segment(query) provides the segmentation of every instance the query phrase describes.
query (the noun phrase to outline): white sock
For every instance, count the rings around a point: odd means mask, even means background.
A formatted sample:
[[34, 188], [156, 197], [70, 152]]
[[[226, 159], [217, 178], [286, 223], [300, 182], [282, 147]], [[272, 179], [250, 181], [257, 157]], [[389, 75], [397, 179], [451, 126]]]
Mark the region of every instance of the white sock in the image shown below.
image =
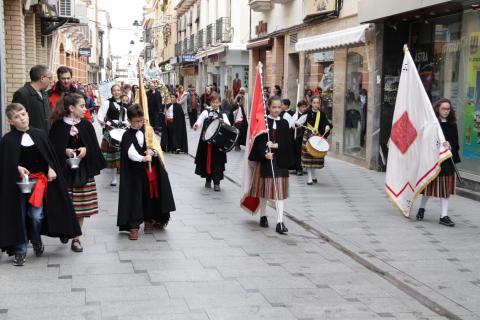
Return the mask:
[[307, 169], [308, 181], [308, 182], [312, 182], [313, 176], [312, 178], [313, 174], [312, 173], [313, 169], [309, 169], [311, 168]]
[[425, 209], [427, 202], [429, 198], [430, 197], [426, 196], [423, 195], [421, 199], [421, 201], [420, 208], [421, 208]]
[[316, 174], [316, 169], [313, 168], [311, 169], [312, 173], [312, 177], [313, 179], [317, 179]]
[[277, 217], [277, 223], [282, 223], [283, 221], [284, 204], [284, 200], [278, 200], [276, 205]]
[[118, 169], [114, 168], [112, 170], [112, 181], [110, 182], [115, 183], [117, 182], [117, 170]]
[[440, 198], [441, 202], [441, 207], [442, 211], [441, 214], [441, 218], [448, 216], [448, 198]]
[[266, 216], [266, 212], [267, 200], [264, 198], [260, 198], [260, 216], [262, 217]]

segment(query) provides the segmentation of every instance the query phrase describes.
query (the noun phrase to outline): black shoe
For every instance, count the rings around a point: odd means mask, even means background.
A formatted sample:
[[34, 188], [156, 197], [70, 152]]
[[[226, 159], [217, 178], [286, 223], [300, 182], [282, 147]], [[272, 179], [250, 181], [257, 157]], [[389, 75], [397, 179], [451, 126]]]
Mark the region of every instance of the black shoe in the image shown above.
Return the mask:
[[416, 216], [416, 220], [420, 221], [423, 220], [424, 216], [425, 210], [424, 208], [419, 208], [418, 212]]
[[32, 244], [34, 252], [36, 257], [40, 257], [44, 252], [44, 247], [43, 243], [40, 242], [39, 244]]
[[450, 227], [454, 227], [455, 225], [455, 223], [448, 217], [450, 216], [446, 216], [444, 217], [439, 219], [439, 224], [440, 224]]
[[211, 180], [207, 180], [205, 183], [205, 188], [211, 189]]
[[296, 175], [299, 176], [303, 176], [303, 171], [299, 170], [301, 171], [296, 171]]
[[312, 181], [314, 184], [318, 183], [318, 182], [317, 178], [313, 178]]
[[24, 266], [25, 262], [26, 255], [24, 254], [18, 254], [16, 253], [13, 261], [13, 265], [16, 266]]
[[181, 150], [179, 149], [178, 148], [175, 152], [175, 154], [179, 154]]
[[79, 240], [77, 239], [73, 239], [71, 245], [71, 250], [74, 252], [79, 253], [83, 252], [83, 248]]
[[112, 182], [111, 181], [110, 186], [114, 187], [118, 185], [117, 184], [116, 182]]
[[60, 237], [60, 242], [63, 244], [67, 244], [69, 240], [69, 238], [64, 237]]
[[308, 180], [307, 185], [313, 185], [313, 181], [309, 181]]
[[276, 228], [276, 232], [282, 234], [284, 234], [288, 232], [288, 230], [285, 226], [283, 222], [279, 223], [277, 223]]
[[221, 191], [220, 186], [221, 185], [214, 185], [214, 191], [218, 191], [217, 192]]
[[260, 226], [264, 228], [268, 228], [269, 227], [268, 220], [266, 216], [262, 216], [260, 219]]

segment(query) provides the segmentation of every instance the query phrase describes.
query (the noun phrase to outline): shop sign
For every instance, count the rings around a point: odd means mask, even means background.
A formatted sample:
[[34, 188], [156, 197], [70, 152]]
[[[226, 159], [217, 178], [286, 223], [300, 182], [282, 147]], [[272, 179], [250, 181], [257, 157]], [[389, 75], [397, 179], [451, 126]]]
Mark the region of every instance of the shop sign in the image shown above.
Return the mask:
[[257, 25], [255, 28], [255, 33], [257, 36], [261, 36], [267, 34], [268, 30], [268, 23], [261, 20]]
[[314, 54], [314, 62], [317, 63], [327, 62], [334, 61], [334, 51], [326, 51], [322, 52], [319, 52]]
[[185, 54], [181, 56], [181, 61], [185, 63], [191, 62], [195, 62], [197, 61], [196, 56], [197, 55], [191, 54]]
[[304, 0], [304, 18], [312, 18], [316, 16], [322, 15], [326, 15], [332, 13], [338, 12], [337, 0]]
[[90, 57], [91, 55], [91, 48], [79, 48], [78, 51], [79, 55], [82, 56]]

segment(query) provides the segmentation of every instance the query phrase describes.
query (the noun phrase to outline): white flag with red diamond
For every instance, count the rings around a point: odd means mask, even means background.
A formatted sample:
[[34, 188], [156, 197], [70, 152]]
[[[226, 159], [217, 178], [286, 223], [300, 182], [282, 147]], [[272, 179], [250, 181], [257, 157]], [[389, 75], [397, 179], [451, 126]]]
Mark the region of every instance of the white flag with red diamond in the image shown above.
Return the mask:
[[408, 50], [406, 50], [402, 67], [393, 120], [389, 146], [386, 180], [386, 190], [387, 194], [396, 207], [408, 218], [416, 196], [440, 173], [440, 164], [452, 156], [450, 150], [443, 146], [445, 139], [438, 120], [423, 85], [414, 62]]

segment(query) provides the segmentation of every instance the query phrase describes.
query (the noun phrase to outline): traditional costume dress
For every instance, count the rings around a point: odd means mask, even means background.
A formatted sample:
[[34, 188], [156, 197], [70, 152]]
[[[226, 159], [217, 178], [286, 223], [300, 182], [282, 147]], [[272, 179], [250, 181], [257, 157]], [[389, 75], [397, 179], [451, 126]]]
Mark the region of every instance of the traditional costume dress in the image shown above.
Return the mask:
[[[98, 213], [98, 200], [95, 176], [99, 175], [101, 170], [105, 168], [105, 160], [99, 148], [95, 131], [93, 125], [89, 122], [83, 119], [77, 119], [68, 117], [64, 117], [53, 124], [50, 133], [50, 138], [57, 154], [62, 171], [61, 172], [67, 181], [69, 194], [73, 203], [77, 218], [89, 217]], [[82, 147], [86, 147], [86, 156], [80, 160], [79, 169], [71, 170], [67, 163], [66, 149], [72, 149], [77, 150]]]
[[[104, 123], [110, 122], [114, 126], [127, 122], [126, 117], [126, 108], [116, 101], [112, 97], [105, 102], [100, 109], [98, 113], [97, 119]], [[101, 144], [101, 150], [106, 161], [106, 167], [112, 169], [120, 169], [120, 150], [110, 145], [108, 141], [110, 137], [108, 128], [104, 130], [103, 138]]]
[[152, 171], [150, 171], [147, 162], [143, 162], [143, 158], [147, 149], [146, 145], [144, 128], [137, 130], [130, 127], [123, 136], [121, 144], [121, 159], [122, 169], [120, 175], [120, 180], [117, 225], [120, 231], [131, 231], [133, 228], [138, 230], [140, 225], [144, 222], [152, 224], [156, 222], [164, 227], [169, 221], [171, 212], [176, 210], [173, 196], [168, 176], [163, 164], [158, 156], [154, 156], [151, 165]]
[[238, 150], [241, 145], [245, 146], [246, 142], [246, 137], [248, 129], [248, 126], [247, 117], [243, 106], [245, 101], [245, 97], [243, 96], [237, 96], [237, 101], [240, 102], [236, 104], [233, 109], [234, 126], [239, 130], [239, 136], [237, 142]]
[[315, 135], [322, 136], [326, 139], [331, 131], [325, 132], [328, 125], [330, 129], [334, 128], [323, 111], [313, 111], [311, 108], [306, 114], [301, 116], [295, 123], [299, 126], [303, 125], [307, 127], [303, 136], [302, 145], [301, 161], [302, 167], [306, 169], [308, 174], [308, 184], [316, 183], [317, 181], [315, 174], [315, 169], [322, 169], [324, 166], [324, 158], [315, 158], [308, 153], [306, 145], [309, 138]]
[[159, 89], [152, 89], [146, 92], [148, 103], [148, 110], [150, 122], [152, 126], [156, 132], [161, 132], [162, 129], [165, 123], [164, 106], [162, 102], [162, 97], [161, 93]]
[[168, 105], [166, 113], [166, 126], [163, 131], [162, 136], [162, 147], [164, 151], [171, 152], [178, 152], [188, 153], [188, 141], [186, 127], [185, 115], [181, 105], [177, 103], [173, 103]]
[[292, 168], [296, 170], [297, 175], [303, 175], [302, 158], [302, 152], [303, 138], [305, 130], [304, 126], [297, 126], [296, 121], [304, 115], [298, 111], [292, 115], [292, 120], [295, 126], [293, 136], [294, 134], [294, 144], [292, 149], [294, 156], [294, 164]]
[[460, 148], [458, 138], [458, 131], [456, 123], [451, 123], [444, 120], [440, 120], [440, 124], [446, 140], [449, 142], [451, 147], [452, 159], [448, 159], [441, 164], [441, 170], [439, 175], [435, 179], [430, 182], [422, 192], [422, 197], [419, 211], [416, 216], [417, 220], [423, 220], [426, 204], [429, 197], [433, 197], [440, 198], [442, 210], [440, 219], [440, 223], [449, 226], [454, 226], [454, 224], [448, 216], [448, 201], [450, 196], [456, 194], [456, 173], [454, 165], [452, 162], [457, 163], [461, 162], [459, 151]]
[[289, 174], [288, 170], [293, 160], [293, 155], [290, 134], [289, 123], [280, 117], [274, 118], [268, 115], [267, 119], [270, 141], [278, 144], [278, 148], [273, 148], [269, 151], [273, 153], [273, 160], [269, 160], [265, 156], [269, 150], [267, 146], [268, 138], [266, 133], [261, 134], [255, 140], [249, 155], [249, 160], [258, 162], [253, 177], [252, 187], [250, 193], [250, 197], [260, 198], [261, 225], [268, 228], [268, 223], [266, 219], [266, 208], [267, 200], [276, 200], [277, 218], [277, 232], [283, 233], [288, 231], [283, 224], [283, 219], [284, 201], [288, 196], [289, 183], [288, 182]]
[[213, 180], [216, 191], [220, 191], [219, 186], [224, 177], [223, 173], [225, 170], [225, 164], [227, 161], [227, 157], [225, 152], [221, 151], [213, 144], [205, 142], [202, 138], [205, 130], [212, 121], [220, 117], [226, 124], [230, 125], [227, 115], [221, 111], [209, 107], [201, 113], [195, 125], [202, 129], [197, 149], [195, 160], [196, 167], [195, 174], [199, 175], [203, 178], [206, 178], [206, 186], [208, 189], [211, 185], [211, 181]]
[[[41, 130], [32, 128], [24, 133], [13, 128], [11, 132], [7, 133], [0, 141], [0, 171], [1, 175], [0, 184], [0, 248], [12, 254], [22, 245], [26, 253], [27, 242], [29, 238], [33, 244], [38, 244], [39, 237], [35, 238], [28, 237], [38, 232], [32, 232], [32, 228], [40, 229], [42, 234], [52, 237], [67, 238], [73, 238], [81, 235], [80, 227], [76, 218], [73, 206], [68, 194], [66, 183], [61, 173], [62, 169], [59, 163], [53, 147], [48, 139], [47, 135]], [[36, 178], [37, 182], [31, 194], [22, 194], [16, 184], [20, 179], [18, 172], [18, 166], [24, 167], [30, 171], [30, 179]], [[34, 224], [26, 224], [27, 208], [30, 219], [33, 211], [39, 211]], [[48, 167], [52, 168], [57, 174], [57, 178], [49, 183], [47, 178]]]

